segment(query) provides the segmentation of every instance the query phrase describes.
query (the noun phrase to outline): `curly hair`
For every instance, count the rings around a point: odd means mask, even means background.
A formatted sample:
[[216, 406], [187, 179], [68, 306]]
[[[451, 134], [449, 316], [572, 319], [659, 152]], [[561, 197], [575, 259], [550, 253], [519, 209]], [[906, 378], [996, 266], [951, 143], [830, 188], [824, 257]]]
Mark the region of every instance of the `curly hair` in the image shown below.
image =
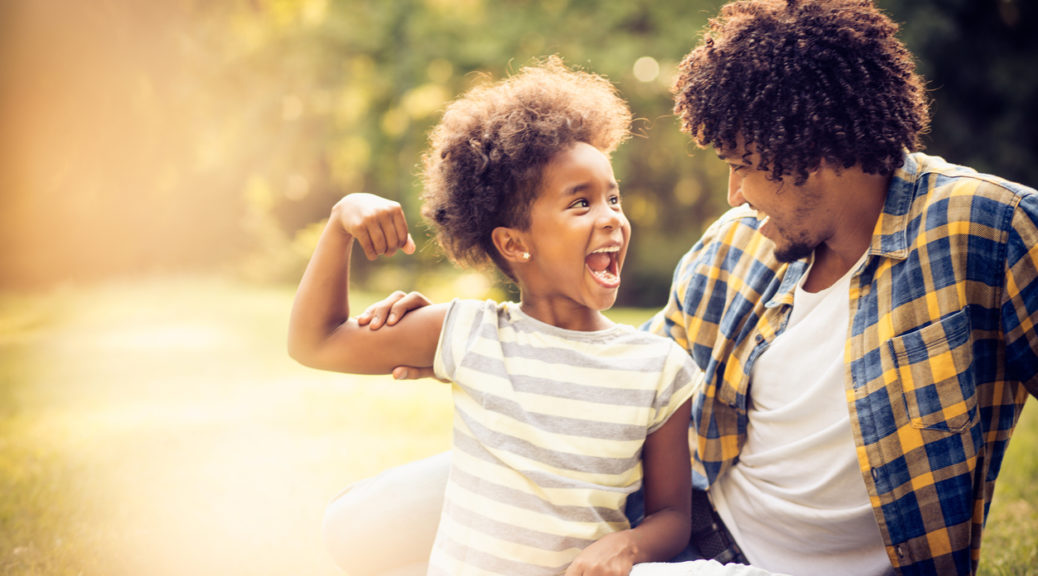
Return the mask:
[[440, 123], [431, 131], [429, 147], [423, 157], [422, 215], [431, 225], [441, 246], [454, 263], [476, 266], [493, 262], [514, 281], [510, 269], [493, 244], [492, 231], [500, 226], [528, 229], [530, 207], [537, 195], [544, 166], [559, 152], [578, 142], [588, 143], [609, 156], [630, 134], [631, 112], [610, 81], [596, 74], [568, 69], [557, 56], [525, 68], [500, 82], [480, 84], [449, 105]]
[[759, 169], [766, 171], [773, 181], [791, 174], [799, 185], [824, 161], [840, 169], [858, 165], [865, 173], [890, 175], [901, 164], [903, 150], [921, 150], [920, 135], [928, 129], [929, 113], [921, 78], [916, 73], [912, 56], [895, 35], [899, 27], [868, 0], [744, 0], [723, 5], [720, 16], [709, 21], [701, 43], [683, 59], [674, 85], [675, 113], [680, 117], [682, 130], [690, 134], [700, 147], [736, 150], [736, 138], [742, 137], [745, 150], [760, 153]]

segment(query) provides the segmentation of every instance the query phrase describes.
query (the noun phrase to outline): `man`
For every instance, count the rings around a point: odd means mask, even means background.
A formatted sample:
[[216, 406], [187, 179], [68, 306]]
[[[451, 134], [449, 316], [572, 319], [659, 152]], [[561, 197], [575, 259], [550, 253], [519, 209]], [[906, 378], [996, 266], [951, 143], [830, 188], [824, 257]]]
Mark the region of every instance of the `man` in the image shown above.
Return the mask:
[[[673, 93], [683, 129], [701, 146], [713, 148], [730, 169], [728, 199], [735, 208], [716, 221], [676, 268], [669, 304], [646, 327], [685, 346], [705, 375], [693, 405], [694, 516], [707, 519], [692, 544], [708, 557], [748, 562], [767, 570], [797, 574], [969, 574], [976, 571], [984, 522], [1005, 448], [1028, 394], [1038, 394], [1038, 215], [1038, 192], [915, 152], [928, 122], [924, 94], [909, 53], [895, 36], [897, 26], [865, 0], [752, 0], [725, 5], [698, 45], [682, 62]], [[328, 511], [329, 538], [341, 542], [341, 519], [356, 516], [365, 494], [389, 491], [395, 482], [436, 492], [438, 485], [403, 468], [360, 486]], [[415, 297], [376, 306], [371, 316], [398, 315], [421, 300]]]

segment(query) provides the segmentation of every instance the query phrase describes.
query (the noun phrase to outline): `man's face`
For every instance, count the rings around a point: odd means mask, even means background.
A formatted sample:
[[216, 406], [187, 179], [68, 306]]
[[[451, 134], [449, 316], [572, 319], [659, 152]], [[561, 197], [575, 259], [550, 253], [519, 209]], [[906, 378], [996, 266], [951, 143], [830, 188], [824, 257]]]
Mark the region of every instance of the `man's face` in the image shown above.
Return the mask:
[[729, 150], [718, 150], [718, 155], [729, 167], [728, 203], [732, 206], [747, 204], [757, 211], [760, 222], [758, 229], [763, 235], [774, 242], [776, 259], [783, 262], [791, 262], [808, 256], [822, 243], [832, 236], [834, 229], [833, 213], [825, 203], [834, 195], [827, 194], [817, 185], [814, 172], [803, 185], [795, 185], [792, 176], [786, 176], [778, 181], [770, 179], [767, 172], [758, 169], [760, 156], [742, 146]]

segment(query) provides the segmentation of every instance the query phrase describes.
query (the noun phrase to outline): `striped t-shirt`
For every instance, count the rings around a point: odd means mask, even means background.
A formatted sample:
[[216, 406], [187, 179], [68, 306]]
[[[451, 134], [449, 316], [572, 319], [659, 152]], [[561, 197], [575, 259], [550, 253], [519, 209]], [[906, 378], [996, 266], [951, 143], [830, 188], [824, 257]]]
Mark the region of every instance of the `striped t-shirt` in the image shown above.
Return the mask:
[[659, 428], [691, 396], [698, 371], [686, 352], [670, 340], [622, 325], [595, 332], [570, 331], [546, 324], [525, 315], [517, 304], [455, 300], [447, 311], [435, 360], [436, 376], [453, 381], [454, 417], [452, 463], [443, 512], [430, 562], [429, 575], [446, 576], [497, 574], [513, 576], [562, 574], [579, 552], [602, 536], [630, 527], [624, 512], [627, 496], [642, 486], [641, 452], [647, 435]]

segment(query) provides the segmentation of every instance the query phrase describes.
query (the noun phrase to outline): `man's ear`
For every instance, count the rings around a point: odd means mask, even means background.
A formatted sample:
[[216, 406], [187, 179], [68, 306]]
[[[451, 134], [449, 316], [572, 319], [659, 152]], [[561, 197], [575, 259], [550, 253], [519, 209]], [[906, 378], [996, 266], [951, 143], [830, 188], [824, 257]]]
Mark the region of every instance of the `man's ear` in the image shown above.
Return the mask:
[[523, 234], [518, 229], [507, 227], [497, 227], [492, 232], [492, 239], [495, 246], [502, 258], [509, 262], [516, 263], [524, 263], [530, 261], [531, 255]]

